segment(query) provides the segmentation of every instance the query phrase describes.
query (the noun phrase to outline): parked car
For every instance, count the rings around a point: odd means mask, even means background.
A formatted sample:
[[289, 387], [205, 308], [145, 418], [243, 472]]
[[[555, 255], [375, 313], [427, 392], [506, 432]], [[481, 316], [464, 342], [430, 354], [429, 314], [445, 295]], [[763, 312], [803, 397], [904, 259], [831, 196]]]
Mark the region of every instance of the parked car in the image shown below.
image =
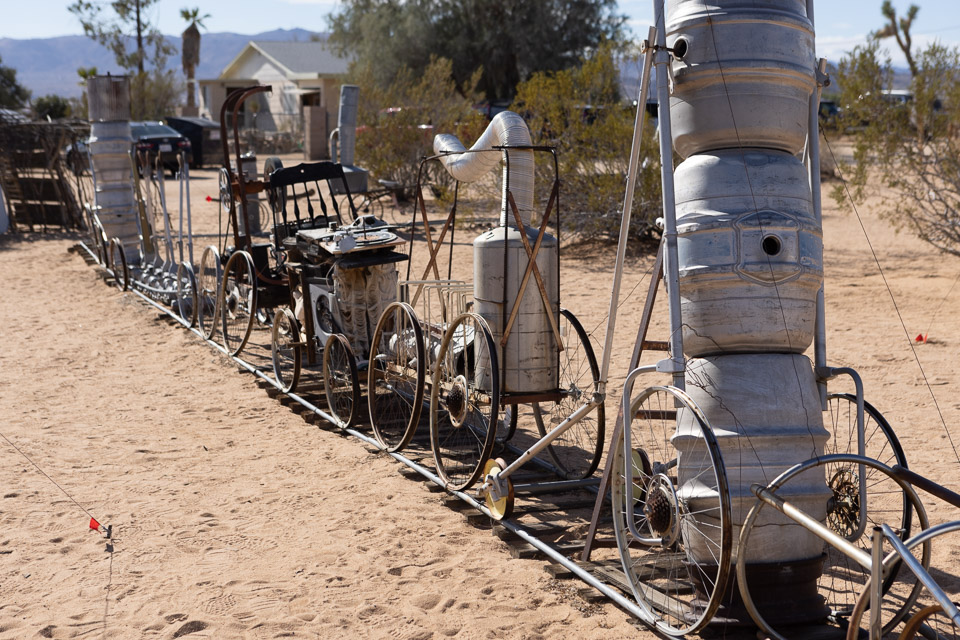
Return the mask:
[[133, 121], [131, 125], [131, 133], [138, 166], [143, 174], [146, 167], [154, 167], [158, 156], [163, 167], [175, 175], [179, 167], [178, 157], [181, 151], [185, 151], [189, 156], [191, 152], [191, 144], [188, 138], [167, 125], [157, 122], [151, 122]]

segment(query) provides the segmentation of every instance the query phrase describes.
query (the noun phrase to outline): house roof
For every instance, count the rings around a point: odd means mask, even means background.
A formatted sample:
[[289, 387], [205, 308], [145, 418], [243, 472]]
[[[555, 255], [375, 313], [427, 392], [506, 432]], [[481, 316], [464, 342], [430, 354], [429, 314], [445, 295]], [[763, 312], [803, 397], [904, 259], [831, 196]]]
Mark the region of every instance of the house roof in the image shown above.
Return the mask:
[[340, 57], [324, 42], [318, 41], [299, 42], [287, 41], [250, 41], [238, 55], [221, 71], [220, 78], [229, 77], [242, 60], [253, 51], [264, 56], [279, 68], [291, 80], [344, 75], [347, 71], [349, 59]]

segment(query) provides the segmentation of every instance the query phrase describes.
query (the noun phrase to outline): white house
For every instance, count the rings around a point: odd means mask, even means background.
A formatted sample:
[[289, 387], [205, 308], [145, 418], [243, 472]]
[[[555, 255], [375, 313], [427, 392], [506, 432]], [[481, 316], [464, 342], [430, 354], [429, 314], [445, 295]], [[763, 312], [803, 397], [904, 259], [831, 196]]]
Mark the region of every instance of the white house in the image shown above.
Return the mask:
[[236, 57], [224, 69], [218, 78], [199, 80], [200, 94], [200, 115], [219, 122], [221, 105], [231, 90], [259, 84], [272, 86], [272, 92], [252, 97], [242, 107], [243, 126], [267, 132], [289, 132], [298, 139], [305, 134], [306, 147], [315, 147], [311, 157], [323, 157], [327, 133], [335, 127], [339, 100], [339, 88], [345, 77], [349, 61], [336, 55], [325, 42], [265, 41], [250, 41]]

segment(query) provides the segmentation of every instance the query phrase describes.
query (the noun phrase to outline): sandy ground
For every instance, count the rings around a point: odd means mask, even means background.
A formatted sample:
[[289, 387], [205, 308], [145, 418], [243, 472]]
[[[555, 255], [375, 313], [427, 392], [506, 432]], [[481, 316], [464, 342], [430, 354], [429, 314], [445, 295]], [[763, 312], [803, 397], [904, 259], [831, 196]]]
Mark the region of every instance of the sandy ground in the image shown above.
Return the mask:
[[[250, 376], [130, 294], [110, 289], [80, 257], [68, 252], [78, 235], [8, 235], [0, 238], [0, 266], [5, 289], [0, 299], [0, 619], [0, 638], [177, 638], [369, 637], [374, 638], [654, 638], [611, 604], [587, 604], [569, 584], [549, 577], [541, 560], [511, 560], [505, 544], [441, 504], [439, 495], [401, 476], [397, 462], [329, 428], [315, 426], [265, 393]], [[830, 364], [857, 368], [865, 380], [866, 396], [894, 424], [914, 469], [960, 491], [960, 461], [951, 441], [960, 446], [960, 290], [960, 259], [939, 254], [909, 235], [895, 233], [874, 211], [888, 194], [880, 193], [854, 215], [838, 211], [827, 197], [824, 212], [828, 347]], [[589, 331], [602, 324], [608, 303], [613, 250], [606, 247], [566, 251], [562, 267], [562, 303], [577, 313]], [[613, 362], [612, 407], [626, 370], [653, 257], [637, 250], [629, 260]], [[197, 233], [215, 233], [216, 223], [215, 172], [196, 171], [192, 188]], [[954, 596], [960, 589], [960, 543], [938, 549], [934, 561]], [[459, 232], [454, 275], [470, 278], [469, 232]], [[91, 515], [115, 528], [112, 546], [86, 526]], [[957, 518], [957, 510], [927, 501], [933, 522]], [[650, 337], [663, 339], [667, 316], [661, 304]], [[929, 334], [929, 342], [910, 347], [916, 334]], [[602, 343], [603, 327], [592, 332], [595, 343]], [[884, 271], [881, 277], [864, 231]]]

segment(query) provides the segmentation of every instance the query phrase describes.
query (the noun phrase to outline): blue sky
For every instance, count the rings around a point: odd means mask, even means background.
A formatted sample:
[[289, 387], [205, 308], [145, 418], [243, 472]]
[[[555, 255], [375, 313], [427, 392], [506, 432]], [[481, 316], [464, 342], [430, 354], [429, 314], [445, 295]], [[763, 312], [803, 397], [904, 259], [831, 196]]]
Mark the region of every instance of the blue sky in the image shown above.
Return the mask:
[[[209, 30], [217, 32], [256, 33], [274, 29], [299, 27], [312, 30], [323, 30], [326, 26], [325, 16], [338, 4], [335, 0], [160, 0], [151, 10], [163, 33], [178, 34], [185, 26], [179, 15], [180, 8], [198, 6], [211, 16], [206, 22]], [[855, 44], [862, 42], [866, 34], [882, 24], [879, 9], [882, 0], [821, 0], [815, 5], [818, 39], [818, 55], [835, 61]], [[19, 38], [36, 38], [83, 33], [76, 18], [67, 11], [68, 0], [0, 0], [0, 37]], [[955, 0], [915, 0], [921, 8], [914, 30], [918, 44], [937, 39], [949, 44], [960, 44], [960, 4]], [[635, 33], [644, 33], [652, 20], [652, 0], [619, 0], [619, 11], [626, 15]], [[894, 6], [902, 13], [909, 5], [910, 1], [894, 0]]]

